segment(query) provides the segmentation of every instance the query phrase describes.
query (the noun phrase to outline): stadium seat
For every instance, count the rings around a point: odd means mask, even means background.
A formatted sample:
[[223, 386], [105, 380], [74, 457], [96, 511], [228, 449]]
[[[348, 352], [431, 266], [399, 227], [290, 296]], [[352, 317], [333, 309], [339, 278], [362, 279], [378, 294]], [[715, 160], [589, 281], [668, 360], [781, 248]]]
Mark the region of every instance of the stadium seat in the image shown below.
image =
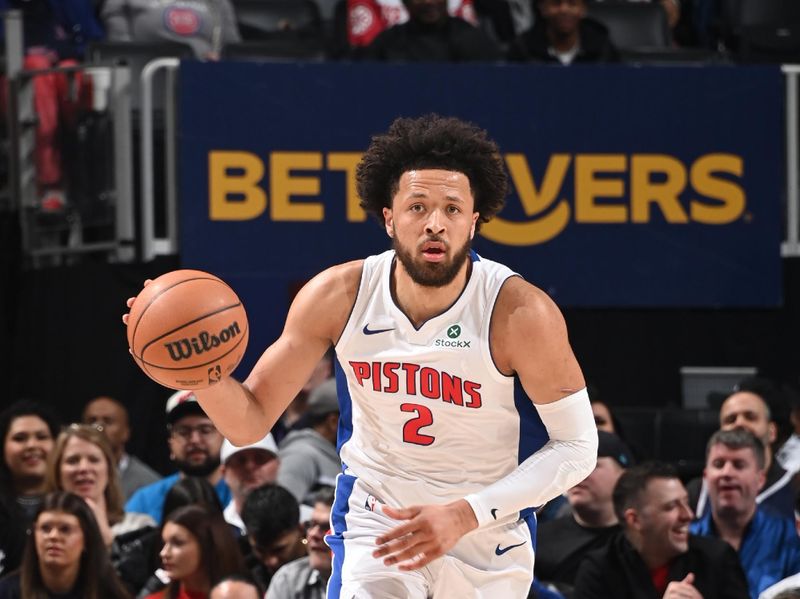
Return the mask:
[[311, 39], [322, 39], [322, 29], [319, 8], [313, 0], [233, 0], [238, 25], [242, 38], [245, 42], [292, 38]]
[[600, 22], [608, 28], [612, 42], [622, 51], [634, 51], [652, 48], [666, 48], [670, 46], [671, 40], [666, 15], [659, 3], [629, 2], [598, 2], [588, 4], [588, 17]]
[[739, 0], [733, 24], [739, 39], [739, 58], [745, 62], [797, 62], [800, 58], [800, 3], [796, 0]]

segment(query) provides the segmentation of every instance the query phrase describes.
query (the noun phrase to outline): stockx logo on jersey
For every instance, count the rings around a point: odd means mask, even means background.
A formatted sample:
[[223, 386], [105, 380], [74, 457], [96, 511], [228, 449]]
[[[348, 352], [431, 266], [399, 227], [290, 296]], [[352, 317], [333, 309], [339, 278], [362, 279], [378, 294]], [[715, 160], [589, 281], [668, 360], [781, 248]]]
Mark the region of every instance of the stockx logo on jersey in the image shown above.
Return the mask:
[[455, 323], [447, 326], [444, 337], [440, 337], [434, 340], [433, 345], [436, 347], [459, 348], [471, 348], [471, 340], [461, 338], [462, 336], [462, 328], [460, 324]]

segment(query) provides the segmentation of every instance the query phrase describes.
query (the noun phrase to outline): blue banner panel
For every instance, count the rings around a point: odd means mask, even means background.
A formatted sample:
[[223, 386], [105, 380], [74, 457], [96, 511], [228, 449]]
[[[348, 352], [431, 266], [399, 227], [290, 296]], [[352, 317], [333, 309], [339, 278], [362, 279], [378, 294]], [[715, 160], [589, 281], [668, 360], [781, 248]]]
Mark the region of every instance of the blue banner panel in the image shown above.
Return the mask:
[[505, 263], [551, 294], [561, 306], [612, 307], [713, 307], [778, 306], [781, 302], [780, 256], [783, 164], [783, 82], [779, 67], [682, 67], [638, 68], [619, 66], [558, 68], [529, 66], [203, 63], [184, 62], [180, 72], [179, 171], [182, 259], [186, 266], [208, 270], [228, 279], [244, 299], [251, 315], [254, 347], [262, 347], [278, 335], [293, 292], [306, 280], [329, 265], [383, 251], [390, 243], [383, 230], [360, 210], [355, 192], [355, 166], [373, 134], [384, 132], [394, 118], [435, 112], [467, 119], [487, 129], [500, 146], [510, 172], [511, 190], [505, 209], [477, 235], [474, 246], [480, 254]]

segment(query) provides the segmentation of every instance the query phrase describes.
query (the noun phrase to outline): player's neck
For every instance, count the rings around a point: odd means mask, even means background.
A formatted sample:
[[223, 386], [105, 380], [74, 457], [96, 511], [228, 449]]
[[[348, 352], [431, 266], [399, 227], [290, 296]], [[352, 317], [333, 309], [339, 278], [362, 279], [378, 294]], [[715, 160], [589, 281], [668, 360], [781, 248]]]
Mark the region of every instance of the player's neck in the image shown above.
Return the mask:
[[433, 287], [421, 285], [413, 281], [400, 262], [396, 260], [392, 279], [392, 295], [396, 304], [416, 327], [446, 311], [457, 300], [467, 283], [471, 270], [471, 261], [467, 260], [452, 281], [443, 287]]

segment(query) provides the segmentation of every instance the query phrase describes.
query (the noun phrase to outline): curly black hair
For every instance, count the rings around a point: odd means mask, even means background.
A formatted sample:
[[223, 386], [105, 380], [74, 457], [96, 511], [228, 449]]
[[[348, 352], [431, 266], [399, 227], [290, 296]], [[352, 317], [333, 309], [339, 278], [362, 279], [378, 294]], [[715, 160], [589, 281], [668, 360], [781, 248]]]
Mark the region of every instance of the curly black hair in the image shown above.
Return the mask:
[[397, 118], [385, 134], [374, 136], [356, 171], [357, 190], [361, 200], [361, 207], [383, 224], [383, 207], [390, 208], [402, 174], [413, 169], [443, 169], [462, 173], [468, 178], [475, 201], [475, 211], [479, 213], [476, 229], [489, 220], [503, 207], [508, 187], [508, 180], [503, 159], [495, 142], [489, 139], [486, 131], [473, 124], [451, 117], [430, 114], [417, 118]]

